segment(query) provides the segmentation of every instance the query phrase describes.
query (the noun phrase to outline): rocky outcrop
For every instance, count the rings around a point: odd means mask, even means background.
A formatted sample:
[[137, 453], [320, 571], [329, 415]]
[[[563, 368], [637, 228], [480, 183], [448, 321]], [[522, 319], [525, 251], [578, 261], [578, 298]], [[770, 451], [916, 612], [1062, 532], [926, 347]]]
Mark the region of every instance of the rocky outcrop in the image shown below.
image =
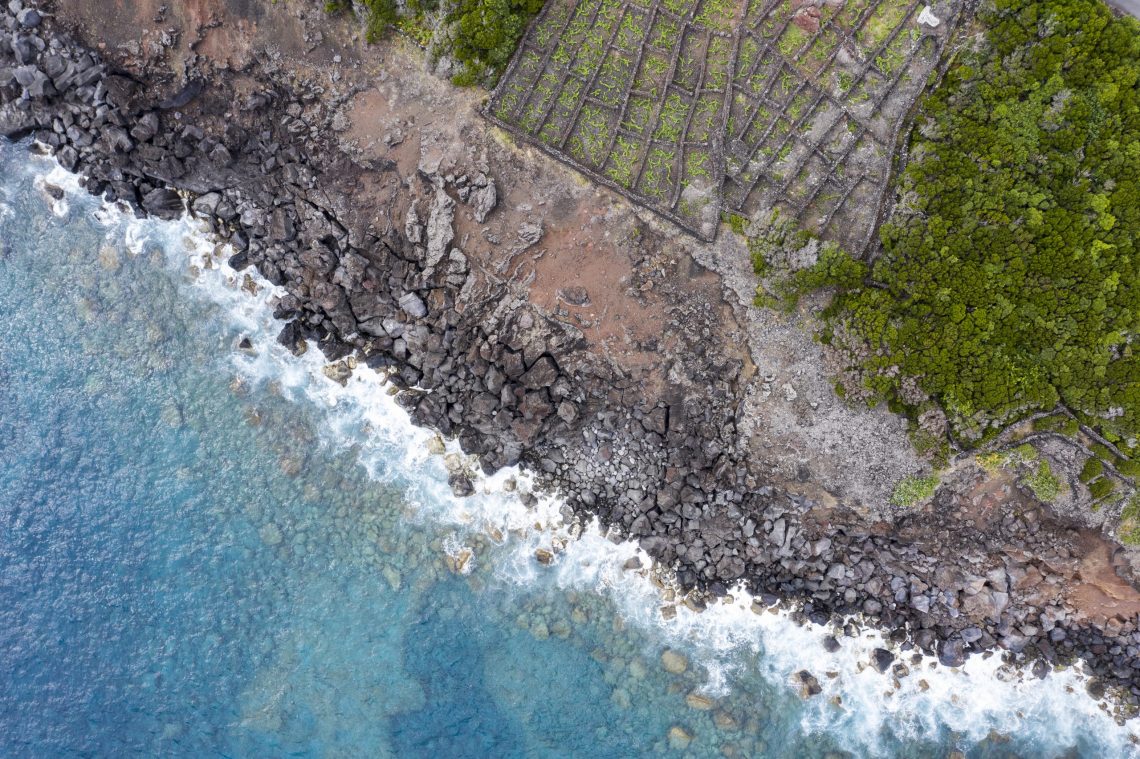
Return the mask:
[[[496, 210], [499, 189], [484, 171], [458, 177], [425, 172], [401, 184], [405, 197], [379, 213], [346, 190], [391, 167], [364, 167], [349, 161], [329, 139], [334, 102], [315, 85], [290, 85], [255, 66], [243, 72], [241, 96], [234, 76], [191, 58], [184, 72], [152, 67], [142, 81], [72, 40], [49, 17], [34, 19], [17, 0], [0, 15], [0, 133], [11, 139], [33, 137], [83, 178], [88, 191], [160, 218], [197, 214], [234, 249], [231, 266], [255, 269], [286, 292], [275, 309], [283, 324], [279, 340], [297, 353], [316, 347], [338, 366], [329, 377], [342, 382], [351, 362], [386, 371], [400, 390], [397, 399], [416, 422], [452, 437], [489, 472], [519, 463], [564, 495], [575, 514], [597, 516], [617, 534], [638, 540], [661, 563], [675, 569], [679, 584], [720, 595], [742, 582], [765, 603], [794, 598], [803, 617], [818, 622], [859, 613], [893, 631], [894, 642], [938, 655], [945, 666], [958, 666], [969, 654], [998, 646], [1014, 658], [1056, 663], [1081, 658], [1126, 697], [1140, 697], [1140, 632], [1133, 617], [1095, 626], [1076, 613], [1062, 591], [1079, 577], [1076, 534], [1026, 503], [998, 514], [984, 530], [969, 513], [968, 482], [940, 493], [933, 508], [906, 516], [893, 525], [870, 525], [846, 510], [760, 482], [739, 439], [745, 362], [709, 341], [699, 305], [677, 299], [670, 316], [681, 328], [662, 358], [668, 386], [648, 400], [641, 383], [594, 351], [580, 329], [529, 303], [515, 282], [472, 267], [453, 231], [457, 204], [467, 205], [480, 223]], [[507, 246], [532, 246], [544, 238], [543, 226], [529, 222]], [[459, 496], [474, 491], [468, 474], [455, 470], [448, 481]], [[589, 303], [589, 293], [566, 289], [560, 296], [568, 302]], [[885, 672], [895, 659], [884, 649], [873, 665]], [[806, 692], [819, 692], [810, 675], [801, 679]]]

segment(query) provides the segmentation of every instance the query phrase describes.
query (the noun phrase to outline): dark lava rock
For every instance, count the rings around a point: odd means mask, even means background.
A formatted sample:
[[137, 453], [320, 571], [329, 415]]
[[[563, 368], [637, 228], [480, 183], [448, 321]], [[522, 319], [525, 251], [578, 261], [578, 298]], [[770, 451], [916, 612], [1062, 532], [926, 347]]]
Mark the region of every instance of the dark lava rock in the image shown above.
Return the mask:
[[799, 683], [801, 696], [806, 699], [817, 695], [821, 693], [822, 689], [816, 677], [806, 670], [801, 670], [795, 674], [795, 680]]
[[965, 650], [965, 644], [960, 640], [947, 640], [942, 646], [938, 656], [940, 663], [948, 667], [958, 667], [963, 665], [967, 658]]
[[888, 670], [895, 659], [895, 655], [886, 649], [880, 648], [875, 648], [871, 654], [871, 665], [880, 673], [884, 673]]
[[531, 368], [522, 376], [521, 381], [525, 388], [536, 390], [553, 385], [558, 376], [558, 371], [553, 361], [546, 355], [537, 360]]
[[1100, 680], [1094, 678], [1089, 680], [1086, 686], [1087, 693], [1095, 700], [1100, 700], [1104, 698], [1106, 694], [1105, 684]]
[[448, 483], [454, 495], [458, 497], [467, 497], [474, 494], [475, 489], [470, 479], [465, 475], [459, 472], [452, 472], [448, 478]]
[[24, 8], [17, 13], [17, 20], [20, 25], [26, 29], [32, 29], [38, 27], [43, 19], [41, 15], [35, 8]]
[[406, 313], [413, 318], [422, 318], [427, 315], [427, 309], [422, 299], [414, 293], [405, 293], [398, 301], [399, 307]]
[[172, 190], [164, 188], [157, 188], [145, 194], [141, 203], [144, 210], [153, 215], [166, 220], [174, 220], [180, 217], [184, 210], [183, 200], [178, 194]]
[[823, 639], [823, 648], [830, 653], [833, 653], [840, 650], [841, 646], [837, 639], [833, 636], [829, 635]]
[[571, 286], [560, 289], [557, 294], [559, 299], [571, 305], [578, 306], [585, 306], [590, 304], [591, 300], [588, 292], [584, 287], [578, 286]]

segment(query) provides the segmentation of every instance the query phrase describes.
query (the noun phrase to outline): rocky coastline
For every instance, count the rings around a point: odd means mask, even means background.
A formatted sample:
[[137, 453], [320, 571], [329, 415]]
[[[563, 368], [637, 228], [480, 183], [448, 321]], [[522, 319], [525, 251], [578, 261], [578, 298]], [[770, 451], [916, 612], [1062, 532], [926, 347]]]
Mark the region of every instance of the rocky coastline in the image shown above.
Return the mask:
[[[804, 618], [823, 625], [858, 615], [889, 631], [899, 651], [918, 649], [952, 668], [971, 655], [999, 651], [1045, 678], [1054, 666], [1082, 660], [1091, 673], [1090, 694], [1114, 697], [1122, 719], [1140, 706], [1140, 622], [1133, 608], [1096, 614], [1068, 591], [1093, 575], [1088, 557], [1105, 548], [1100, 538], [1063, 522], [1019, 489], [991, 490], [976, 469], [963, 468], [939, 490], [930, 506], [883, 519], [770, 479], [741, 440], [750, 395], [764, 378], [716, 332], [723, 317], [677, 291], [659, 343], [646, 347], [670, 366], [659, 386], [652, 387], [606, 354], [580, 323], [529, 300], [522, 277], [475, 259], [456, 232], [457, 214], [470, 214], [478, 225], [500, 213], [505, 186], [484, 157], [444, 170], [424, 164], [403, 175], [394, 161], [353, 158], [338, 144], [335, 120], [346, 95], [284, 74], [281, 63], [259, 58], [235, 67], [172, 41], [167, 50], [132, 57], [98, 49], [59, 7], [12, 1], [0, 13], [0, 134], [11, 140], [32, 138], [97, 195], [161, 219], [198, 215], [236, 252], [229, 262], [236, 270], [252, 267], [288, 292], [277, 307], [282, 342], [294, 351], [321, 350], [334, 380], [362, 366], [385, 372], [400, 390], [397, 399], [416, 423], [453, 438], [489, 472], [517, 463], [563, 496], [576, 517], [597, 518], [617, 536], [635, 539], [691, 593], [684, 602], [697, 609], [743, 583], [762, 608], [790, 600]], [[635, 260], [646, 261], [671, 241], [647, 224], [623, 244]], [[504, 250], [531, 250], [550, 233], [540, 216], [497, 244]], [[473, 492], [471, 477], [455, 471], [450, 484], [459, 496]], [[558, 293], [566, 303], [588, 301], [591, 293], [568, 287]], [[377, 207], [374, 193], [356, 192], [382, 181], [389, 203]], [[882, 651], [872, 666], [889, 672], [897, 653]]]

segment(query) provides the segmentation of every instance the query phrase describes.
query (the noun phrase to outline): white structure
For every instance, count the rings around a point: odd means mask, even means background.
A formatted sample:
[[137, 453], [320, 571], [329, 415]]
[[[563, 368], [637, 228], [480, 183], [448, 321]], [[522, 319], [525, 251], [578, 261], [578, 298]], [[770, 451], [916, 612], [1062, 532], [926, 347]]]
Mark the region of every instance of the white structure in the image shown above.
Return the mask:
[[917, 22], [920, 24], [925, 24], [933, 28], [939, 27], [941, 21], [933, 12], [930, 5], [926, 5], [917, 17]]

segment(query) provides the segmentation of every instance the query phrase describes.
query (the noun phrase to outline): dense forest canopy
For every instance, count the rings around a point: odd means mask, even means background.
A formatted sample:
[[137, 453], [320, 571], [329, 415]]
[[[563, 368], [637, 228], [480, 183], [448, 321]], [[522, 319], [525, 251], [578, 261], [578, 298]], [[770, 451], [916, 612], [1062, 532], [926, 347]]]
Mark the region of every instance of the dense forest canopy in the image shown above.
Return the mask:
[[1134, 19], [1117, 17], [1099, 0], [992, 0], [980, 13], [987, 35], [957, 55], [942, 85], [924, 101], [899, 191], [902, 200], [881, 233], [883, 250], [868, 273], [825, 257], [813, 275], [841, 288], [829, 311], [830, 335], [854, 335], [862, 350], [853, 353], [874, 396], [914, 407], [901, 386], [908, 375], [941, 404], [962, 442], [976, 441], [1026, 414], [1064, 404], [1116, 441], [1135, 441], [1140, 430], [1140, 274], [1135, 247], [1140, 228], [1140, 27]]

